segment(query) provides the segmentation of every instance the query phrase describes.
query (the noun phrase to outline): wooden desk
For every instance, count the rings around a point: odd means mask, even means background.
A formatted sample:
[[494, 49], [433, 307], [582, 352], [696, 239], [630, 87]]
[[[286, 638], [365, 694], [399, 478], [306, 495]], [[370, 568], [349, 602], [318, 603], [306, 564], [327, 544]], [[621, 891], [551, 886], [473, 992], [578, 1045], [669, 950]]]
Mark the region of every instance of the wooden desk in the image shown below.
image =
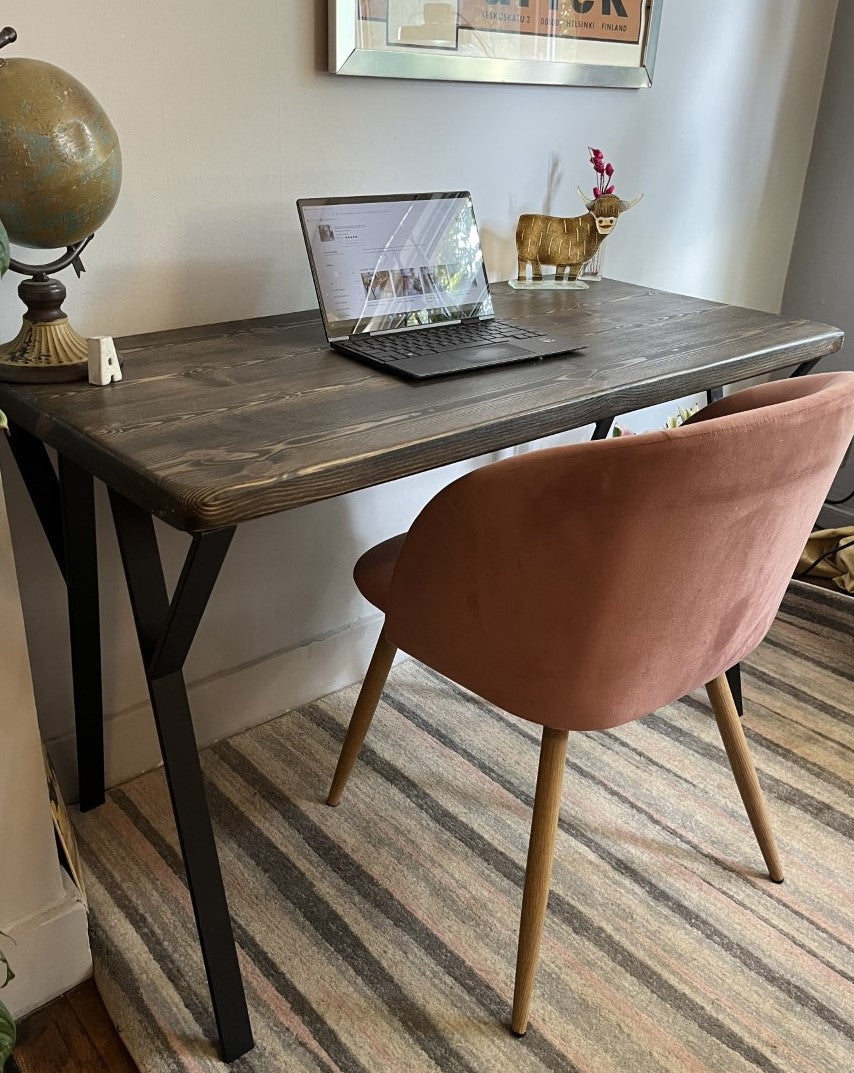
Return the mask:
[[[124, 360], [124, 382], [103, 389], [83, 384], [44, 386], [0, 384], [0, 403], [14, 427], [10, 444], [68, 587], [81, 807], [91, 808], [103, 802], [103, 744], [93, 476], [107, 483], [224, 1056], [233, 1060], [253, 1044], [181, 669], [237, 525], [242, 522], [593, 422], [602, 437], [617, 414], [791, 366], [800, 374], [842, 345], [842, 333], [834, 328], [603, 280], [586, 291], [517, 291], [496, 287], [498, 315], [557, 326], [589, 346], [582, 354], [482, 371], [432, 382], [408, 383], [360, 365], [327, 349], [316, 312], [163, 332], [118, 341]], [[176, 592], [168, 597], [154, 534], [152, 514], [193, 536]], [[52, 470], [45, 444], [59, 452], [59, 477]]]

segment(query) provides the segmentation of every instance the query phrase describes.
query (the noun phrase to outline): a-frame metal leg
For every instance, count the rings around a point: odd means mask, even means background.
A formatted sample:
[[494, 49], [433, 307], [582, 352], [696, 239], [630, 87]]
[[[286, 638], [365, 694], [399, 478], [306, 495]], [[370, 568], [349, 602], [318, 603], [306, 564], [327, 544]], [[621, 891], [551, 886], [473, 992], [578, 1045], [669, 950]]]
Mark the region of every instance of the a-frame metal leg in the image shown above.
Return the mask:
[[719, 730], [741, 797], [768, 869], [770, 878], [775, 882], [782, 883], [784, 878], [782, 866], [767, 808], [747, 742], [733, 703], [728, 684], [723, 675], [705, 685]]
[[111, 489], [111, 504], [182, 853], [224, 1060], [232, 1062], [254, 1046], [243, 987], [182, 670], [183, 665], [234, 533], [234, 528], [194, 536], [171, 604], [167, 592], [151, 516]]
[[61, 573], [65, 576], [65, 558], [63, 542], [62, 521], [59, 492], [59, 484], [44, 443], [17, 425], [12, 425], [8, 442], [19, 471]]
[[537, 779], [528, 850], [519, 934], [511, 1028], [514, 1035], [522, 1036], [526, 1033], [550, 887], [566, 758], [568, 731], [543, 727]]
[[613, 424], [614, 417], [607, 417], [596, 421], [593, 432], [591, 436], [591, 440], [597, 440], [607, 438]]
[[80, 811], [86, 811], [103, 804], [105, 796], [104, 755], [104, 735], [96, 525], [93, 476], [59, 455], [59, 480], [71, 653]]
[[45, 444], [18, 426], [13, 426], [9, 446], [67, 587], [80, 807], [84, 812], [104, 802], [104, 762], [102, 685], [96, 532], [93, 477], [63, 457], [59, 455], [59, 479], [54, 471]]

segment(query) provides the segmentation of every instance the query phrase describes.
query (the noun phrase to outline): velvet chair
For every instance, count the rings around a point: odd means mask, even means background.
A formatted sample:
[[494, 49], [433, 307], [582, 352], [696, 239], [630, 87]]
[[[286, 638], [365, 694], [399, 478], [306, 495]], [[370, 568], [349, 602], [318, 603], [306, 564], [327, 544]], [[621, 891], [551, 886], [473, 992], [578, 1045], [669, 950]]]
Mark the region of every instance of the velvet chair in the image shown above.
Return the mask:
[[354, 578], [363, 595], [385, 614], [384, 625], [346, 736], [327, 802], [337, 805], [379, 700], [395, 652], [399, 648], [505, 710], [543, 727], [523, 898], [511, 1028], [519, 1036], [526, 1031], [552, 868], [568, 733], [610, 728], [645, 715], [705, 684], [737, 785], [772, 880], [782, 883], [783, 871], [759, 783], [724, 673], [757, 647], [773, 621], [796, 562], [854, 431], [854, 373], [832, 373], [762, 384], [711, 404], [678, 429], [544, 450], [488, 465], [453, 482], [428, 503], [407, 533], [374, 547], [357, 562]]

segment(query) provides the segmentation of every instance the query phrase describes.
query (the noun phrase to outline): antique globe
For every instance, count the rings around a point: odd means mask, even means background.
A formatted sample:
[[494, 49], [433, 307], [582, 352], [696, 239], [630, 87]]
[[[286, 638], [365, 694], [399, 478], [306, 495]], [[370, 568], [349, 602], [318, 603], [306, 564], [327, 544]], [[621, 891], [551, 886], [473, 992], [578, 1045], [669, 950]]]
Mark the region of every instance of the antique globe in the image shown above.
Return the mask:
[[[28, 264], [12, 259], [10, 268], [29, 277], [19, 285], [18, 292], [27, 308], [19, 335], [0, 349], [0, 379], [50, 382], [83, 378], [87, 375], [87, 343], [70, 325], [61, 307], [67, 293], [63, 284], [49, 274], [73, 265], [78, 275], [83, 269], [79, 254], [108, 217], [117, 200], [121, 183], [121, 156], [117, 134], [100, 104], [82, 84], [58, 67], [40, 60], [6, 56], [0, 59], [0, 218], [13, 244], [40, 250], [65, 249], [65, 253], [46, 263]], [[14, 29], [0, 29], [0, 48], [17, 40]]]

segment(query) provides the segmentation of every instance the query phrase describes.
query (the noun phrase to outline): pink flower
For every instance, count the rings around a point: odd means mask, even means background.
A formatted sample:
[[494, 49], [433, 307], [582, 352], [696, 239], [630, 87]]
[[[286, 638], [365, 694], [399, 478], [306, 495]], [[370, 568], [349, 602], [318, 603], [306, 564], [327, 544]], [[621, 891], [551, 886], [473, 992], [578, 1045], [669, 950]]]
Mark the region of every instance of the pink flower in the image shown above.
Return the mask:
[[609, 180], [614, 173], [614, 166], [610, 162], [606, 163], [603, 151], [589, 146], [590, 162], [596, 175], [596, 184], [593, 189], [593, 198], [597, 198], [614, 193], [614, 186], [609, 184]]

